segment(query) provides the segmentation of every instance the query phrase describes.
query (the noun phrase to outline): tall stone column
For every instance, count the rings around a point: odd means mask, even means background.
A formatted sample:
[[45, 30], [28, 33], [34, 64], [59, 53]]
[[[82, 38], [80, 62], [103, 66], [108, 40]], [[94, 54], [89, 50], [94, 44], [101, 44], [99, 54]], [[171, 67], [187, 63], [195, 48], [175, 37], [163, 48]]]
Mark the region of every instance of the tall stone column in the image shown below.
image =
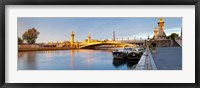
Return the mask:
[[75, 37], [73, 30], [70, 36], [70, 42], [72, 48], [74, 44], [74, 35]]
[[159, 18], [158, 24], [158, 28], [159, 34], [158, 35], [158, 39], [165, 39], [166, 36], [164, 32], [164, 22], [162, 18]]
[[88, 38], [88, 43], [91, 43], [91, 37], [89, 33]]
[[115, 41], [115, 31], [113, 31], [113, 41]]
[[154, 29], [154, 40], [157, 40], [158, 38], [158, 30], [156, 26]]

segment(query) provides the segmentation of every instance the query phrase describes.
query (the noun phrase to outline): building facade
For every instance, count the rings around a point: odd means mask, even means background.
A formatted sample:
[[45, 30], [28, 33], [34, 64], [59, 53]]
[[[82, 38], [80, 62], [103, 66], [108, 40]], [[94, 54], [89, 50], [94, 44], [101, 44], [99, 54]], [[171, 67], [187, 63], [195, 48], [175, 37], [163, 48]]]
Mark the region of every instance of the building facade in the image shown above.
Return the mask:
[[164, 47], [171, 46], [172, 45], [172, 41], [169, 39], [167, 39], [167, 37], [164, 31], [164, 22], [162, 18], [159, 18], [158, 25], [158, 26], [154, 28], [154, 35], [153, 39], [148, 39], [147, 41], [147, 45], [150, 46], [150, 45], [154, 47]]

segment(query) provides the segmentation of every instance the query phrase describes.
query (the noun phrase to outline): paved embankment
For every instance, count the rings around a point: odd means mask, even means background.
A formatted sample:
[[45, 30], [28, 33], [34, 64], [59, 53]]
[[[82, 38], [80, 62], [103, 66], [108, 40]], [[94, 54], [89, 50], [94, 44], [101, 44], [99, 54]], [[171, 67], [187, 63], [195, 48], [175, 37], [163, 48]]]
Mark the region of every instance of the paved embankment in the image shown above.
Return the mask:
[[136, 70], [157, 70], [157, 68], [151, 54], [150, 50], [147, 48], [140, 59], [135, 69]]
[[18, 51], [39, 51], [52, 50], [67, 50], [72, 49], [74, 48], [70, 48], [60, 47], [42, 47], [38, 48], [19, 48]]
[[156, 53], [151, 55], [153, 56], [153, 58], [158, 69], [159, 70], [181, 70], [182, 68], [182, 47], [157, 47], [156, 49]]

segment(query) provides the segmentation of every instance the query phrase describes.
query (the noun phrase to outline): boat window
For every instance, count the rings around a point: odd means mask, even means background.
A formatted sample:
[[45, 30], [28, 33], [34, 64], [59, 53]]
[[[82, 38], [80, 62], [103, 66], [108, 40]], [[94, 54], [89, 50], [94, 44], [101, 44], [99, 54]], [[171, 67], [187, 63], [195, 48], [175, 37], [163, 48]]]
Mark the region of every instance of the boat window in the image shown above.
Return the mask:
[[134, 51], [136, 51], [136, 49], [131, 49]]

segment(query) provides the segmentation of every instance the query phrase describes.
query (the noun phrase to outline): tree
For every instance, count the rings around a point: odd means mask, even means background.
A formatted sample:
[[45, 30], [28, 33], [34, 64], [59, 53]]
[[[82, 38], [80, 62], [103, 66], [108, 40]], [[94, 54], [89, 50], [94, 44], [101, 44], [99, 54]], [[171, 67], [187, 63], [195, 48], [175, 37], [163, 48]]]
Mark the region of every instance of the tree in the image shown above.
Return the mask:
[[26, 31], [22, 36], [24, 41], [25, 39], [28, 44], [34, 44], [39, 34], [39, 32], [34, 28], [30, 28], [32, 29], [28, 29], [28, 31]]
[[22, 44], [23, 42], [22, 38], [18, 37], [18, 44]]
[[169, 36], [167, 37], [171, 38], [174, 42], [175, 40], [179, 35], [177, 33], [173, 33]]
[[155, 36], [152, 36], [154, 37], [149, 40], [154, 40], [155, 38]]

